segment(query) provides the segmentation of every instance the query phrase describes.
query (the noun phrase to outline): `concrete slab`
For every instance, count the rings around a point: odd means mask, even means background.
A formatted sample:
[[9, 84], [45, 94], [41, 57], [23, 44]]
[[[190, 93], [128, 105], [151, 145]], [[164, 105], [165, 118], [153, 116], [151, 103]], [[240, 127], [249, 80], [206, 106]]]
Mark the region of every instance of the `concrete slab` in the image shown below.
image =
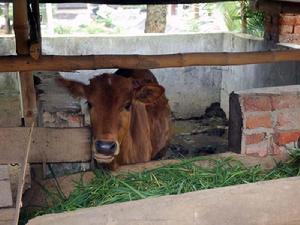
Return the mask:
[[4, 209], [0, 209], [0, 225], [9, 225], [13, 224], [13, 220], [15, 215], [15, 209], [13, 208], [6, 208]]
[[0, 180], [8, 180], [9, 178], [9, 174], [8, 165], [0, 165]]
[[242, 225], [296, 225], [300, 224], [300, 188], [300, 177], [292, 178], [229, 187], [195, 192], [174, 196], [168, 196], [137, 201], [92, 208], [78, 210], [73, 212], [57, 214], [47, 215], [35, 218], [29, 221], [28, 225], [79, 225], [83, 224], [88, 225], [128, 225], [169, 225], [173, 224], [192, 225]]
[[4, 180], [0, 181], [0, 208], [3, 207], [11, 207], [13, 203], [12, 201], [12, 197], [10, 181], [8, 180]]

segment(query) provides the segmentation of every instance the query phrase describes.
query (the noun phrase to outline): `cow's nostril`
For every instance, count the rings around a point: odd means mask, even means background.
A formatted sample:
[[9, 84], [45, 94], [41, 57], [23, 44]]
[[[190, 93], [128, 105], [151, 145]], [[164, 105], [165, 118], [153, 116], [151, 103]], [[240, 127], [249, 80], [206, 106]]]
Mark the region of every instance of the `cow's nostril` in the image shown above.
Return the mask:
[[117, 148], [117, 143], [113, 141], [104, 141], [98, 140], [95, 142], [95, 146], [97, 153], [98, 153], [106, 155], [113, 155], [115, 152]]

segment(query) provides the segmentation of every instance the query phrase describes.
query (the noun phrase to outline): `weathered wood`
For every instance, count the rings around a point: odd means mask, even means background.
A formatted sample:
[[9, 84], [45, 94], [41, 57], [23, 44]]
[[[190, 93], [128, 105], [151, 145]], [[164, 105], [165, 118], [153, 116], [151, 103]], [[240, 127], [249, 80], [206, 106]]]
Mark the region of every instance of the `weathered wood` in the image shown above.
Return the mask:
[[22, 104], [23, 114], [25, 122], [25, 126], [27, 126], [35, 122], [36, 118], [37, 110], [36, 99], [36, 95], [35, 91], [33, 78], [32, 73], [31, 71], [23, 71], [19, 73], [20, 78], [20, 82], [22, 99]]
[[0, 208], [3, 207], [11, 207], [13, 205], [11, 189], [10, 180], [1, 180], [0, 183]]
[[261, 0], [257, 1], [259, 2], [255, 2], [255, 9], [260, 11], [265, 12], [272, 14], [287, 13], [300, 13], [300, 2], [298, 1], [291, 1], [293, 0], [285, 1], [279, 1]]
[[39, 58], [41, 54], [41, 36], [40, 17], [39, 4], [39, 0], [31, 0], [31, 3], [29, 9], [29, 14], [30, 34], [30, 45], [29, 49], [30, 55], [35, 60]]
[[22, 199], [23, 191], [25, 184], [25, 179], [28, 163], [29, 154], [31, 146], [32, 141], [32, 137], [34, 125], [34, 123], [32, 123], [31, 128], [30, 128], [26, 147], [23, 159], [23, 162], [21, 163], [19, 176], [17, 196], [16, 199], [16, 203], [15, 207], [16, 207], [13, 225], [18, 225], [19, 219], [20, 208], [22, 207]]
[[[199, 3], [207, 3], [225, 1], [238, 1], [236, 0], [141, 0], [125, 0], [127, 1], [121, 0], [40, 0], [40, 3], [79, 3], [77, 2], [84, 3], [103, 4], [109, 4], [128, 5], [132, 5], [139, 4], [137, 5], [146, 4], [181, 4], [186, 3], [184, 4]], [[12, 2], [12, 0], [0, 0], [0, 2]]]
[[229, 150], [237, 153], [241, 153], [242, 133], [243, 121], [242, 117], [242, 113], [238, 95], [233, 92], [229, 95], [229, 121], [228, 140], [228, 144]]
[[4, 56], [0, 57], [0, 72], [12, 72], [21, 70], [26, 71], [68, 71], [107, 68], [131, 68], [146, 69], [161, 68], [176, 67], [195, 66], [232, 65], [255, 64], [280, 62], [289, 61], [300, 61], [300, 50], [291, 50], [287, 51], [277, 51], [255, 52], [240, 52], [230, 53], [226, 52], [220, 53], [216, 52], [206, 53], [187, 53], [177, 54], [155, 55], [97, 55], [75, 56], [41, 56], [39, 60], [34, 60], [30, 57], [24, 56]]
[[[28, 56], [30, 52], [29, 45], [29, 31], [28, 20], [27, 5], [27, 1], [23, 0], [14, 0], [13, 5], [14, 27], [15, 36], [16, 44], [16, 51], [18, 55], [24, 55]], [[25, 124], [27, 126], [31, 124], [35, 121], [36, 111], [36, 94], [35, 94], [33, 78], [32, 73], [28, 71], [25, 72], [20, 69], [19, 78], [20, 84], [21, 90], [20, 90], [22, 97], [22, 107]]]
[[147, 225], [151, 224], [160, 225], [180, 224], [181, 225], [215, 225], [219, 224], [226, 225], [256, 225], [260, 224], [267, 225], [296, 225], [300, 224], [300, 206], [299, 202], [300, 196], [300, 177], [292, 178], [240, 185], [223, 188], [219, 188], [176, 195], [167, 196], [104, 206], [76, 210], [76, 211], [57, 214], [53, 214], [37, 217], [29, 221], [27, 225], [89, 225], [95, 224], [100, 225], [112, 224], [117, 225]]
[[[91, 160], [90, 139], [90, 131], [86, 128], [68, 128], [64, 129], [60, 128], [59, 129], [51, 128], [40, 128], [36, 127], [33, 132], [31, 149], [29, 157], [29, 163], [53, 162], [79, 162]], [[26, 146], [29, 128], [21, 127], [19, 128], [0, 128], [0, 164], [16, 163], [23, 162], [24, 152], [24, 146]]]

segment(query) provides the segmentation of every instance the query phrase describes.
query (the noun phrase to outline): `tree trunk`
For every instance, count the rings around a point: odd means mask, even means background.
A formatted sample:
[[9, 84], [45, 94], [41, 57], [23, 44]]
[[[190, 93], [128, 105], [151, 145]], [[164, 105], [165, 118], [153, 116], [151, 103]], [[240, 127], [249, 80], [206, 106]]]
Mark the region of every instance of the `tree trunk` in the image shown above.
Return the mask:
[[200, 4], [193, 4], [193, 7], [194, 19], [199, 19], [200, 8]]
[[3, 13], [5, 20], [5, 33], [7, 34], [11, 34], [12, 32], [12, 27], [10, 23], [9, 10], [9, 3], [4, 3], [4, 8]]
[[145, 25], [145, 33], [164, 33], [166, 28], [167, 7], [167, 6], [168, 5], [148, 5], [147, 8], [147, 15]]
[[246, 16], [247, 8], [247, 4], [246, 0], [242, 0], [240, 4], [241, 4], [241, 29], [242, 33], [247, 33], [247, 14]]

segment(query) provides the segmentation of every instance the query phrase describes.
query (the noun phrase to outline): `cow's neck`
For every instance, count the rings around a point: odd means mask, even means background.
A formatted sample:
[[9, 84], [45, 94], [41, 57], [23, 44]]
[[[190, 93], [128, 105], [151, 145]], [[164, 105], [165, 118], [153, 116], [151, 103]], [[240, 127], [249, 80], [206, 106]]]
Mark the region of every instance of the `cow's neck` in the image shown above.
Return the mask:
[[148, 119], [147, 111], [144, 104], [138, 102], [134, 102], [132, 106], [131, 113], [131, 122], [129, 130], [127, 134], [122, 141], [120, 148], [120, 154], [117, 160], [119, 164], [128, 164], [142, 162], [146, 162], [151, 160], [152, 150], [150, 135], [151, 134], [150, 127]]

